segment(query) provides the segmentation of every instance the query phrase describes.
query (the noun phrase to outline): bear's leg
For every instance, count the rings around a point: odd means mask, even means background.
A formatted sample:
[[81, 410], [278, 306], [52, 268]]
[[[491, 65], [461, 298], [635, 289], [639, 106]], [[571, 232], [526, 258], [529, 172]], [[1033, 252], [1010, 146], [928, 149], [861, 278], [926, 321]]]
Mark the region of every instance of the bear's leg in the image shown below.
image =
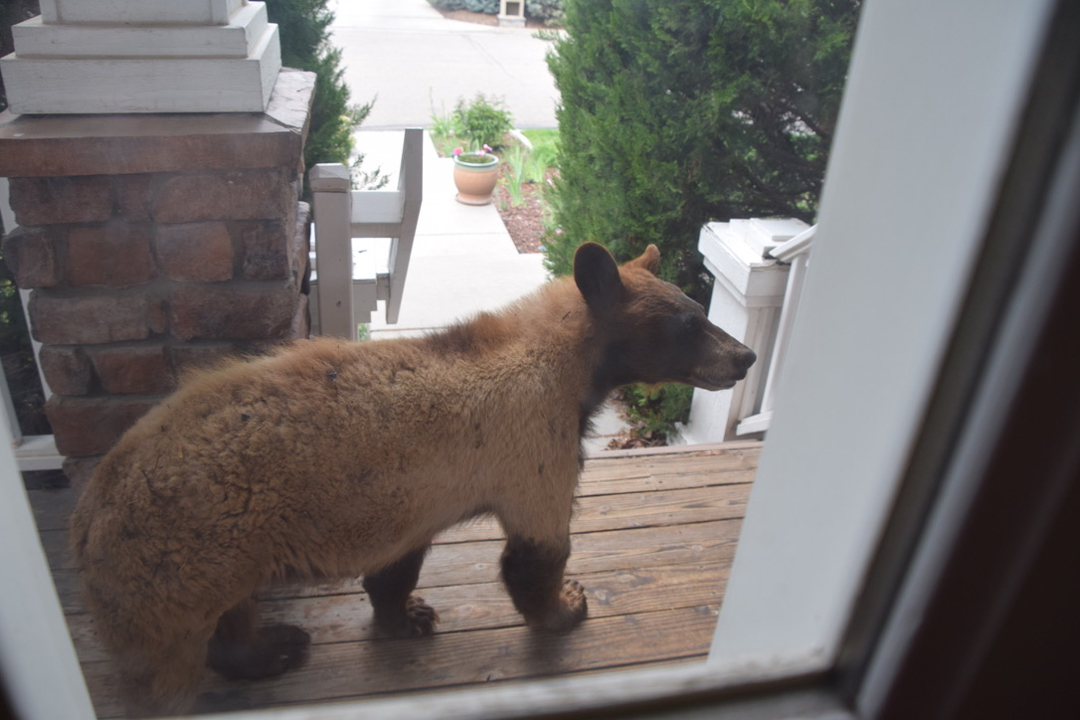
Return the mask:
[[373, 607], [375, 622], [380, 631], [395, 637], [412, 637], [431, 635], [439, 619], [438, 614], [420, 598], [411, 594], [417, 584], [421, 567], [429, 546], [425, 546], [407, 554], [392, 564], [373, 574], [365, 575], [363, 585]]
[[576, 581], [564, 579], [564, 569], [570, 553], [568, 543], [547, 543], [512, 535], [508, 538], [501, 560], [502, 578], [516, 608], [524, 617], [528, 625], [541, 630], [562, 631], [570, 629], [583, 620], [588, 612], [583, 587]]
[[224, 613], [219, 620], [214, 634], [209, 643], [206, 664], [224, 677], [231, 680], [255, 680], [277, 676], [300, 665], [305, 661], [310, 643], [310, 637], [307, 632], [295, 626], [284, 624], [277, 624], [259, 627], [255, 598], [249, 598]]

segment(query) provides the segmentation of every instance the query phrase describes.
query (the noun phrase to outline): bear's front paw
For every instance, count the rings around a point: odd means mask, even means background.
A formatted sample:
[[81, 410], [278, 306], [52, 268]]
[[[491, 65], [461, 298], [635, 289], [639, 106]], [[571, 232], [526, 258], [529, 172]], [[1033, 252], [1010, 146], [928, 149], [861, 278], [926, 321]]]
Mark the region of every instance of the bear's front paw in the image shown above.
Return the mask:
[[435, 626], [440, 620], [438, 613], [421, 598], [414, 596], [408, 596], [403, 613], [396, 614], [394, 618], [376, 618], [377, 624], [381, 632], [391, 637], [406, 638], [427, 636], [434, 633]]
[[559, 596], [559, 604], [555, 610], [537, 624], [538, 629], [551, 632], [560, 632], [570, 630], [580, 623], [587, 616], [587, 604], [585, 592], [583, 587], [577, 580], [564, 580]]
[[406, 625], [408, 629], [407, 636], [424, 636], [433, 634], [436, 625], [440, 620], [438, 613], [421, 598], [410, 595], [406, 603]]

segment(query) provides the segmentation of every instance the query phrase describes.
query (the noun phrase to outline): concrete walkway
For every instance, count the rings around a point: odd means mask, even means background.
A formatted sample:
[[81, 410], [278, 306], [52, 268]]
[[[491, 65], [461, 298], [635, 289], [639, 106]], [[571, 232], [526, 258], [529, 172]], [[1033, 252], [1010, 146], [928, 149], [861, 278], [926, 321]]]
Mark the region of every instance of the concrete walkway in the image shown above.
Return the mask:
[[[373, 338], [415, 335], [445, 326], [484, 310], [496, 310], [538, 287], [549, 279], [540, 254], [519, 254], [494, 205], [472, 206], [457, 202], [452, 176], [453, 159], [438, 157], [433, 145], [425, 143], [423, 198], [398, 324], [389, 326], [381, 309], [369, 327]], [[400, 131], [357, 132], [357, 148], [365, 154], [364, 168], [396, 169], [400, 161], [404, 132]], [[377, 255], [385, 265], [386, 242], [364, 242], [367, 251]]]
[[338, 0], [330, 5], [335, 14], [331, 41], [342, 50], [343, 77], [350, 90], [353, 103], [364, 103], [376, 97], [374, 108], [362, 127], [366, 130], [396, 129], [431, 126], [433, 114], [444, 115], [452, 111], [459, 99], [472, 100], [479, 92], [491, 99], [500, 99], [513, 114], [514, 125], [522, 129], [558, 127], [555, 112], [560, 97], [544, 60], [552, 43], [537, 38], [534, 29], [502, 28], [446, 19], [425, 0]]
[[[357, 150], [366, 156], [362, 167], [366, 172], [378, 168], [395, 183], [405, 127], [431, 127], [433, 106], [450, 111], [459, 98], [471, 99], [479, 92], [504, 101], [519, 128], [556, 127], [555, 110], [558, 95], [544, 59], [551, 43], [536, 38], [531, 30], [487, 26], [445, 19], [425, 0], [338, 0], [330, 5], [335, 14], [331, 41], [342, 50], [343, 77], [355, 102], [378, 96], [374, 110], [355, 135]], [[481, 310], [497, 309], [547, 281], [540, 254], [519, 255], [494, 206], [468, 206], [455, 202], [451, 160], [439, 158], [428, 143], [424, 160], [424, 198], [399, 323], [389, 328], [382, 316], [370, 325], [374, 337], [411, 334], [443, 326]], [[376, 247], [368, 252], [382, 255]]]

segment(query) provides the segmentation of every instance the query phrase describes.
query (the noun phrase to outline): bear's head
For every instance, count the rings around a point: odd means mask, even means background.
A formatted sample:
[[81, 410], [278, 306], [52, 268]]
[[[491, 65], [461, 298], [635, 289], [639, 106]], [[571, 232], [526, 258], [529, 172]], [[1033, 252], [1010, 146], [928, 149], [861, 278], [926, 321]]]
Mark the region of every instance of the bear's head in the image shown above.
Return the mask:
[[604, 246], [587, 242], [577, 249], [574, 261], [574, 279], [602, 336], [605, 352], [599, 372], [603, 377], [602, 384], [614, 387], [635, 382], [654, 383], [677, 382], [712, 391], [729, 388], [745, 376], [757, 357], [753, 351], [710, 322], [703, 308], [675, 286], [658, 278], [660, 255], [656, 245], [650, 245], [642, 255], [620, 267]]

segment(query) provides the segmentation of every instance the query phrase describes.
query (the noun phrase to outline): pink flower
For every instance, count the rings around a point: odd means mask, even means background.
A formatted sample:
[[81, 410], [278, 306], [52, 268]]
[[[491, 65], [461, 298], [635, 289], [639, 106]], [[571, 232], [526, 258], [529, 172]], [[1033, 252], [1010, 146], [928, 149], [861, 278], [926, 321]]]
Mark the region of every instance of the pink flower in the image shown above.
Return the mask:
[[483, 148], [484, 152], [490, 152], [492, 151], [492, 147], [484, 143]]
[[461, 155], [463, 152], [463, 148], [459, 147], [457, 147], [453, 150], [453, 154], [455, 157]]

